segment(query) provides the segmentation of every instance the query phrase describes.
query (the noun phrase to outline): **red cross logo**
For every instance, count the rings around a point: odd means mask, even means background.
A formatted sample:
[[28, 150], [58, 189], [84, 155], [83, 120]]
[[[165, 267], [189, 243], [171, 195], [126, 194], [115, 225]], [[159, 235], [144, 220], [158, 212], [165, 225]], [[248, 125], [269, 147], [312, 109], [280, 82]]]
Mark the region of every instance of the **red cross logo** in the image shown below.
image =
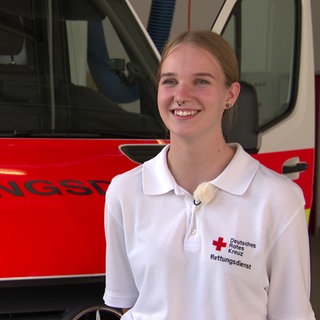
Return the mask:
[[221, 251], [222, 248], [226, 247], [227, 243], [225, 241], [224, 243], [224, 238], [220, 237], [219, 236], [218, 240], [213, 240], [213, 243], [212, 243], [215, 247], [216, 245], [216, 250], [219, 251]]

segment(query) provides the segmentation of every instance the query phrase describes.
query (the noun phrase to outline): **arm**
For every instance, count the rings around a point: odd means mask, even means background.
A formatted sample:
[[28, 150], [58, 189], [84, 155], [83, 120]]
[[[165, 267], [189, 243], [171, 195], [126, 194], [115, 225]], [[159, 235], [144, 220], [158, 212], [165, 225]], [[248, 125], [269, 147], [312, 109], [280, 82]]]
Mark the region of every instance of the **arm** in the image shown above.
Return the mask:
[[116, 191], [111, 184], [109, 187], [106, 198], [105, 209], [105, 228], [107, 248], [106, 253], [106, 287], [104, 296], [104, 300], [107, 305], [127, 310], [128, 306], [132, 306], [134, 303], [138, 294], [136, 289], [127, 254], [125, 241], [123, 221], [121, 204], [119, 203]]
[[268, 319], [298, 319], [313, 320], [315, 319], [310, 302], [310, 262], [308, 232], [305, 217], [305, 212], [302, 206], [298, 212], [288, 224], [280, 237], [276, 241], [269, 253], [267, 261], [270, 284], [268, 290]]

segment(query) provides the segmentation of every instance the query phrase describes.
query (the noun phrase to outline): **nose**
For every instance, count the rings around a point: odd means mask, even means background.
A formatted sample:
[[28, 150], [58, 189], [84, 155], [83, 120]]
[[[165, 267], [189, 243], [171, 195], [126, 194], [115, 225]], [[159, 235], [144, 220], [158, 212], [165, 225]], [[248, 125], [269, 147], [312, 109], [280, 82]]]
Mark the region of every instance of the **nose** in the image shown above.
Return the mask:
[[192, 89], [187, 84], [181, 83], [177, 86], [176, 91], [174, 97], [174, 99], [178, 104], [179, 105], [192, 100]]

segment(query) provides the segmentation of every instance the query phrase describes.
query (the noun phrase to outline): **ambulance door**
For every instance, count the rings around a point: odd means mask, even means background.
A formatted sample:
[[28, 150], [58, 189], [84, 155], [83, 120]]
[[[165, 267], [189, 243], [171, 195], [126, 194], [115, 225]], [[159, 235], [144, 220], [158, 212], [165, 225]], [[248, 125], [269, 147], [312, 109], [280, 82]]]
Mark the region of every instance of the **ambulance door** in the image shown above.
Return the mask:
[[[239, 60], [241, 81], [254, 87], [257, 97], [258, 119], [255, 145], [254, 156], [267, 166], [289, 177], [303, 188], [306, 200], [306, 213], [309, 218], [311, 204], [314, 169], [314, 105], [314, 74], [310, 0], [248, 0], [236, 1], [226, 1], [212, 29], [223, 35], [235, 49]], [[240, 130], [246, 126], [240, 125]]]

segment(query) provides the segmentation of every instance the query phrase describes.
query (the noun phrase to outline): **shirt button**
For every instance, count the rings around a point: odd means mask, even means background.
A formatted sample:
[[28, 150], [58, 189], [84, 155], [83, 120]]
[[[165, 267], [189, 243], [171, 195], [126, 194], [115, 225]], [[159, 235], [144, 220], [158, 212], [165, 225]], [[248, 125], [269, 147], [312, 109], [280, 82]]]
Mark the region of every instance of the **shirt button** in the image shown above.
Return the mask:
[[193, 229], [192, 231], [192, 235], [195, 235], [197, 233], [197, 229]]

